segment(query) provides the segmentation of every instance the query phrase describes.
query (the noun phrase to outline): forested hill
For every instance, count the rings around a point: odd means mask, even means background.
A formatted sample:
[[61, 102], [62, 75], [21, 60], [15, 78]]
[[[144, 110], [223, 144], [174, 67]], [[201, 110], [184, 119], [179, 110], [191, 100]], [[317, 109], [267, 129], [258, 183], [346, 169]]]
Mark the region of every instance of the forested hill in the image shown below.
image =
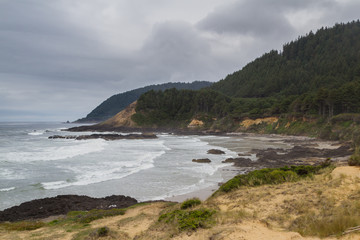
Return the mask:
[[346, 83], [360, 80], [360, 20], [345, 24], [337, 24], [331, 28], [321, 28], [315, 34], [311, 32], [307, 36], [300, 37], [296, 40], [284, 45], [282, 52], [272, 51], [268, 53], [248, 64], [241, 70], [229, 75], [224, 79], [211, 86], [211, 88], [231, 97], [259, 98], [260, 97], [299, 95], [306, 93], [312, 93], [321, 88], [333, 89], [341, 87]]
[[75, 121], [80, 123], [83, 122], [96, 122], [103, 121], [113, 116], [125, 108], [130, 104], [138, 99], [140, 95], [148, 91], [153, 90], [162, 90], [174, 88], [179, 89], [183, 89], [198, 90], [202, 88], [208, 87], [213, 83], [205, 81], [195, 81], [191, 83], [181, 83], [181, 82], [152, 85], [118, 94], [112, 96], [103, 102], [93, 110], [84, 118]]
[[281, 117], [309, 117], [313, 119], [325, 119], [329, 120], [336, 115], [346, 113], [360, 113], [360, 21], [344, 24], [337, 24], [331, 28], [322, 28], [315, 33], [310, 33], [294, 41], [284, 45], [282, 52], [272, 51], [248, 64], [241, 70], [229, 75], [224, 79], [201, 91], [178, 91], [172, 90], [148, 92], [140, 97], [133, 120], [141, 126], [161, 126], [165, 124], [175, 126], [181, 124], [185, 127], [193, 118], [200, 119], [207, 124], [203, 125], [228, 130], [230, 125], [236, 127], [237, 123], [247, 118], [258, 118], [274, 116]]

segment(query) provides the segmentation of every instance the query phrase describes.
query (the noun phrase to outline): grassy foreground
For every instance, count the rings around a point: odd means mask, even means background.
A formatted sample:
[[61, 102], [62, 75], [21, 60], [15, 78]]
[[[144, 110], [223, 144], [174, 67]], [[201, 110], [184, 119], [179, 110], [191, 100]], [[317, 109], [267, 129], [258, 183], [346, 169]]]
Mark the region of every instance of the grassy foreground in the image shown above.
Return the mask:
[[246, 184], [239, 184], [225, 191], [221, 188], [211, 197], [203, 202], [197, 199], [191, 199], [179, 204], [164, 202], [141, 204], [136, 205], [127, 209], [119, 209], [104, 211], [95, 210], [87, 212], [71, 212], [64, 216], [47, 221], [8, 223], [0, 224], [0, 239], [12, 240], [21, 239], [63, 239], [67, 240], [98, 239], [241, 239], [260, 239], [265, 236], [269, 239], [317, 239], [321, 238], [330, 239], [360, 239], [360, 231], [355, 231], [360, 224], [360, 169], [356, 167], [346, 167], [315, 169], [295, 168], [275, 169], [249, 174]]

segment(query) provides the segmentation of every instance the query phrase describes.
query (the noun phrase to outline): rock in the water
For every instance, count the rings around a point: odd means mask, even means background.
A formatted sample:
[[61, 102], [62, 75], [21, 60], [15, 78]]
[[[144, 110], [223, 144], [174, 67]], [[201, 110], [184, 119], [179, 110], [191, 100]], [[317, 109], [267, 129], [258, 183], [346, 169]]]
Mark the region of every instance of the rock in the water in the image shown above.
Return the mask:
[[236, 165], [237, 163], [241, 163], [241, 166], [246, 166], [247, 168], [248, 164], [250, 167], [253, 163], [253, 161], [251, 159], [247, 158], [229, 158], [221, 162], [224, 163], [234, 163]]
[[54, 197], [34, 200], [27, 202], [21, 204], [21, 205], [12, 207], [0, 212], [0, 222], [7, 221], [17, 221], [33, 219], [46, 218], [52, 216], [67, 214], [70, 211], [86, 211], [94, 209], [102, 209], [121, 208], [125, 208], [133, 205], [137, 203], [137, 200], [133, 198], [121, 195], [114, 195], [103, 198], [92, 198], [87, 196], [69, 195], [61, 195]]
[[56, 135], [48, 137], [50, 139], [74, 139], [79, 140], [98, 139], [110, 140], [129, 139], [154, 139], [158, 137], [154, 134], [150, 133], [145, 133], [143, 134], [129, 134], [125, 135], [119, 134], [100, 134], [82, 135], [78, 136], [70, 135], [63, 136], [59, 135]]
[[210, 159], [206, 158], [204, 159], [193, 159], [192, 162], [203, 163], [209, 163], [212, 161]]
[[210, 151], [209, 149], [207, 153], [210, 154], [215, 154], [220, 155], [221, 154], [225, 154], [225, 152], [221, 150], [215, 149], [210, 149]]

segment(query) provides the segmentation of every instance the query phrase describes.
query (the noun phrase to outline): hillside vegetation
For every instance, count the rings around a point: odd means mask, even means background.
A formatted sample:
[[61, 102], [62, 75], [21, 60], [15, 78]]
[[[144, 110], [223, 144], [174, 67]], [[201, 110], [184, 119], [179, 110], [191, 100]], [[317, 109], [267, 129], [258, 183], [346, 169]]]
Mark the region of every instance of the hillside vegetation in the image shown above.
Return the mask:
[[[282, 52], [272, 51], [248, 64], [241, 70], [229, 75], [224, 79], [205, 89], [198, 91], [179, 90], [151, 91], [144, 94], [139, 98], [135, 114], [132, 119], [140, 126], [168, 126], [185, 127], [194, 119], [198, 119], [205, 123], [200, 127], [204, 129], [230, 131], [242, 130], [269, 133], [305, 134], [330, 139], [339, 139], [354, 140], [355, 136], [351, 131], [359, 132], [360, 94], [360, 21], [344, 24], [337, 24], [331, 28], [323, 28], [284, 45]], [[241, 122], [248, 118], [254, 119], [267, 117], [275, 117], [279, 119], [270, 126], [262, 125], [245, 129], [241, 127]]]
[[77, 120], [76, 122], [80, 123], [85, 122], [100, 122], [112, 117], [124, 109], [130, 104], [137, 100], [140, 96], [142, 94], [150, 90], [163, 90], [172, 88], [181, 89], [185, 89], [198, 90], [202, 88], [209, 87], [212, 83], [204, 81], [195, 81], [191, 83], [183, 83], [179, 82], [175, 83], [169, 83], [154, 85], [152, 85], [118, 94], [112, 96], [103, 102], [93, 110], [85, 117]]
[[229, 75], [224, 79], [211, 86], [212, 89], [234, 98], [257, 99], [266, 99], [270, 104], [264, 107], [258, 106], [260, 114], [286, 113], [290, 112], [306, 114], [334, 115], [346, 112], [359, 112], [360, 97], [360, 20], [345, 24], [337, 24], [331, 28], [322, 28], [315, 33], [310, 33], [284, 45], [282, 52], [272, 51], [248, 64], [241, 70]]

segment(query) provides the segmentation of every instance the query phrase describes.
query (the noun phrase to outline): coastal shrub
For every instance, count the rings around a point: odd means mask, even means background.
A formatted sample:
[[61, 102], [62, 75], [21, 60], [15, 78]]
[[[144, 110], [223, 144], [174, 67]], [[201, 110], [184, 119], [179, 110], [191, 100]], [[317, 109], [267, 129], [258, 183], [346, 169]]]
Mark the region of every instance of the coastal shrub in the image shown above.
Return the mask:
[[183, 209], [187, 209], [198, 205], [201, 204], [201, 200], [197, 198], [192, 198], [194, 199], [189, 199], [185, 201], [182, 203], [180, 208]]
[[348, 161], [348, 164], [351, 166], [360, 166], [360, 154], [355, 154], [357, 153], [353, 154], [352, 157], [351, 155]]
[[84, 223], [89, 223], [95, 220], [100, 219], [106, 217], [121, 215], [123, 215], [125, 214], [125, 210], [123, 209], [111, 209], [107, 210], [93, 209], [95, 210], [85, 211], [73, 211], [68, 213], [67, 215], [70, 219], [71, 218], [77, 222]]
[[19, 222], [7, 223], [2, 224], [5, 228], [6, 229], [12, 231], [29, 231], [38, 229], [44, 226], [45, 224], [44, 222], [36, 221], [23, 221]]
[[231, 179], [227, 182], [221, 186], [219, 190], [223, 192], [228, 192], [241, 186], [257, 186], [265, 184], [278, 184], [286, 182], [291, 182], [299, 180], [301, 178], [306, 177], [319, 172], [319, 170], [329, 166], [331, 161], [327, 161], [322, 164], [318, 166], [294, 166], [278, 168], [265, 168], [260, 170], [256, 170], [244, 175], [238, 175]]
[[108, 227], [102, 227], [98, 229], [97, 228], [96, 234], [97, 232], [97, 236], [101, 237], [108, 236], [109, 232], [110, 231]]
[[210, 226], [214, 223], [213, 219], [211, 218], [215, 212], [214, 210], [206, 209], [200, 209], [196, 210], [190, 211], [179, 210], [175, 210], [168, 213], [163, 214], [159, 217], [158, 221], [176, 225], [176, 226], [179, 231], [188, 230], [195, 230], [198, 228], [206, 228]]

